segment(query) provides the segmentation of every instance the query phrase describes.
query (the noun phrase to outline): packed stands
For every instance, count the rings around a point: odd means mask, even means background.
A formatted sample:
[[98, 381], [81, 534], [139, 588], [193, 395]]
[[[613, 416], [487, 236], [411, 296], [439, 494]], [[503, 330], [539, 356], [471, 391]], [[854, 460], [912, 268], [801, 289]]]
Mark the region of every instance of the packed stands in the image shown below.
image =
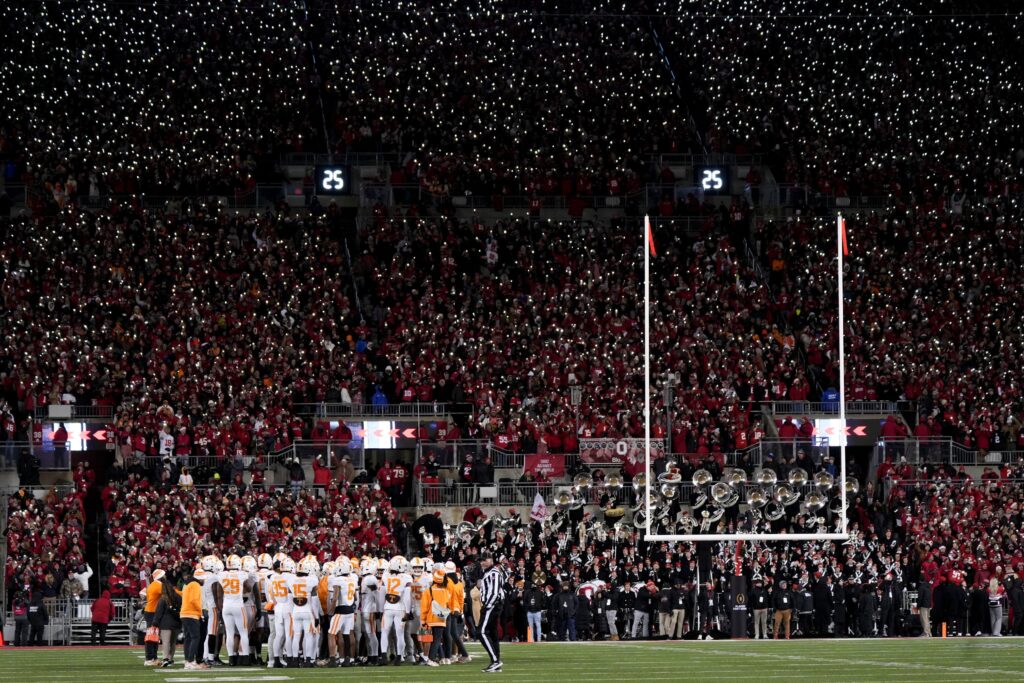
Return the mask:
[[[773, 205], [752, 194], [724, 201], [667, 195], [656, 210], [651, 362], [656, 415], [665, 415], [663, 385], [674, 383], [671, 419], [654, 421], [673, 452], [711, 459], [750, 445], [764, 434], [756, 411], [769, 400], [814, 400], [837, 382], [833, 210], [850, 200], [850, 253], [846, 271], [848, 399], [914, 400], [913, 438], [944, 436], [983, 453], [1024, 449], [1019, 378], [1022, 167], [1019, 66], [1020, 17], [960, 17], [982, 3], [842, 3], [734, 1], [711, 10], [663, 0], [631, 14], [607, 3], [587, 17], [539, 1], [497, 5], [456, 0], [384, 7], [353, 3], [215, 9], [201, 3], [165, 3], [139, 8], [88, 2], [57, 10], [45, 3], [0, 7], [17, 56], [0, 66], [0, 89], [12, 115], [0, 131], [5, 182], [26, 185], [28, 215], [3, 220], [0, 256], [5, 325], [0, 364], [6, 441], [28, 441], [26, 417], [47, 404], [109, 405], [120, 461], [100, 488], [99, 524], [114, 555], [101, 580], [119, 596], [133, 596], [155, 563], [172, 568], [229, 545], [278, 546], [293, 554], [419, 548], [376, 473], [317, 468], [315, 482], [290, 477], [264, 486], [258, 465], [324, 426], [295, 408], [302, 403], [470, 403], [472, 419], [456, 421], [447, 438], [480, 438], [520, 453], [574, 453], [581, 437], [642, 435], [641, 232], [633, 218], [543, 221], [532, 215], [497, 219], [386, 206], [357, 225], [335, 206], [240, 215], [209, 205], [206, 196], [247, 192], [260, 180], [280, 181], [282, 155], [311, 152], [384, 154], [389, 184], [422, 188], [430, 195], [626, 196], [675, 179], [658, 155], [692, 151], [762, 156], [783, 199]], [[770, 583], [785, 577], [807, 587], [843, 583], [857, 596], [843, 617], [854, 635], [903, 632], [887, 615], [861, 621], [863, 587], [1005, 583], [1020, 628], [1020, 465], [1013, 462], [973, 483], [962, 473], [893, 464], [865, 485], [850, 514], [859, 536], [849, 543], [748, 547], [747, 567]], [[484, 546], [509, 556], [523, 582], [556, 591], [564, 581], [685, 587], [691, 613], [697, 600], [697, 548], [649, 545], [593, 508], [586, 521], [566, 515], [562, 528], [491, 523], [430, 552], [465, 562]], [[78, 472], [74, 495], [8, 498], [6, 593], [58, 587], [83, 561], [88, 475]], [[701, 572], [711, 578], [721, 606], [731, 562], [728, 546], [717, 546]], [[521, 608], [512, 609], [506, 634], [521, 637]], [[178, 457], [212, 459], [185, 474]], [[157, 210], [136, 195], [170, 196]], [[495, 483], [493, 464], [471, 483]], [[960, 619], [959, 595], [943, 608]]]

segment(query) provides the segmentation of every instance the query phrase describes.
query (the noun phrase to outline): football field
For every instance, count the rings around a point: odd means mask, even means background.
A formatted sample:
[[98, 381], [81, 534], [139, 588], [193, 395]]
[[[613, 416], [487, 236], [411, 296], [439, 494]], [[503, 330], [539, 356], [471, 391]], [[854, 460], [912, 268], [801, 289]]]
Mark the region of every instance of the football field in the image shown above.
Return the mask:
[[899, 640], [648, 642], [592, 643], [549, 643], [529, 645], [506, 645], [503, 649], [504, 672], [497, 674], [480, 673], [487, 661], [478, 645], [469, 645], [475, 660], [467, 664], [433, 668], [415, 666], [339, 669], [280, 669], [220, 667], [206, 671], [184, 671], [180, 662], [168, 669], [143, 668], [141, 648], [0, 649], [0, 680], [12, 682], [145, 681], [172, 683], [347, 680], [379, 682], [394, 681], [471, 681], [491, 679], [542, 683], [709, 680], [720, 681], [795, 680], [818, 681], [999, 681], [1024, 679], [1024, 638], [971, 638], [942, 640]]

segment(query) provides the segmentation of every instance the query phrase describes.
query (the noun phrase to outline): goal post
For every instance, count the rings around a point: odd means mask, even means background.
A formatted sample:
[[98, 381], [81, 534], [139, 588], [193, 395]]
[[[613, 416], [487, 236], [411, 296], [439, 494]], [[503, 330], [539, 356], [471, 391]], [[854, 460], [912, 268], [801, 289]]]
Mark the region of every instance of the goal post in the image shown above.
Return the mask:
[[645, 541], [691, 542], [750, 541], [836, 541], [849, 539], [846, 448], [845, 373], [845, 343], [844, 260], [847, 250], [845, 218], [837, 212], [836, 221], [838, 316], [839, 386], [838, 409], [840, 434], [839, 447], [840, 454], [839, 475], [833, 482], [842, 505], [837, 512], [840, 519], [839, 532], [780, 533], [737, 532], [733, 533], [688, 533], [680, 534], [658, 533], [651, 529], [654, 522], [653, 500], [657, 492], [657, 481], [653, 479], [651, 452], [651, 418], [650, 325], [651, 258], [657, 255], [650, 217], [645, 214], [643, 224], [644, 315], [643, 326], [644, 382], [644, 432], [645, 488], [643, 493], [645, 518], [642, 528]]

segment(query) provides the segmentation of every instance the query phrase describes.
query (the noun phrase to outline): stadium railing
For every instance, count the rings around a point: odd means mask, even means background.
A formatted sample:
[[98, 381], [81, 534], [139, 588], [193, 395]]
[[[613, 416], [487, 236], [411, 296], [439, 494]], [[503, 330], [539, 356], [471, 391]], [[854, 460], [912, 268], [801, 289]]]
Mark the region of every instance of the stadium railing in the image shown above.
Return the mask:
[[990, 451], [986, 452], [968, 448], [948, 437], [924, 437], [920, 438], [894, 439], [882, 439], [876, 446], [876, 457], [878, 462], [883, 462], [887, 458], [892, 458], [895, 463], [904, 457], [909, 464], [918, 465], [983, 466], [999, 466], [1005, 464], [1016, 464], [1024, 460], [1024, 451], [1010, 450]]
[[51, 405], [37, 406], [34, 412], [34, 416], [37, 420], [52, 421], [56, 422], [63, 421], [104, 420], [108, 420], [113, 418], [115, 410], [114, 406], [102, 405], [84, 405], [73, 404], [69, 405], [59, 405], [60, 408], [70, 408], [71, 412], [70, 417], [51, 417]]
[[335, 418], [357, 418], [376, 419], [393, 417], [420, 420], [429, 419], [434, 420], [443, 419], [450, 415], [471, 414], [471, 404], [458, 404], [438, 402], [404, 402], [381, 405], [346, 403], [334, 403], [320, 402], [318, 403], [293, 403], [293, 409], [297, 415], [317, 417], [326, 419]]
[[0, 471], [15, 471], [17, 468], [17, 462], [23, 451], [27, 448], [35, 457], [40, 457], [43, 452], [43, 447], [35, 445], [32, 441], [23, 441], [5, 440], [0, 442]]
[[488, 455], [492, 454], [493, 444], [488, 440], [478, 439], [476, 440], [463, 440], [428, 442], [418, 442], [417, 447], [417, 453], [416, 458], [417, 462], [424, 462], [429, 455], [433, 455], [437, 466], [443, 468], [456, 468], [465, 463], [467, 456], [472, 456], [475, 461], [483, 458]]
[[[808, 401], [774, 401], [763, 404], [774, 416], [798, 416], [814, 414], [838, 414], [839, 408], [837, 401], [812, 402]], [[847, 416], [856, 415], [885, 415], [916, 411], [916, 404], [911, 401], [846, 401], [846, 412]]]

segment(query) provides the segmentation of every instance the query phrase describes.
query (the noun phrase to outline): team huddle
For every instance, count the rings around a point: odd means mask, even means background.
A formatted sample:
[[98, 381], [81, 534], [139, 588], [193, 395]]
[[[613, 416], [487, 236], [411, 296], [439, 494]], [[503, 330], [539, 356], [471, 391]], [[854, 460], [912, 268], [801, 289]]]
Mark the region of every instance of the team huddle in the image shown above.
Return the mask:
[[[213, 555], [202, 558], [182, 592], [180, 614], [185, 634], [186, 669], [202, 669], [218, 663], [222, 641], [232, 667], [262, 664], [261, 648], [267, 646], [266, 668], [401, 664], [405, 661], [433, 666], [470, 661], [462, 640], [465, 588], [458, 569], [452, 562], [434, 564], [430, 560], [397, 556], [390, 559], [341, 557], [321, 564], [311, 555], [296, 562], [282, 553], [272, 556], [264, 553], [257, 557], [230, 555], [223, 561]], [[147, 665], [160, 665], [154, 656], [146, 660]], [[185, 624], [200, 611], [195, 624]], [[157, 571], [153, 579], [161, 579], [163, 572]], [[189, 630], [201, 632], [190, 639]]]

